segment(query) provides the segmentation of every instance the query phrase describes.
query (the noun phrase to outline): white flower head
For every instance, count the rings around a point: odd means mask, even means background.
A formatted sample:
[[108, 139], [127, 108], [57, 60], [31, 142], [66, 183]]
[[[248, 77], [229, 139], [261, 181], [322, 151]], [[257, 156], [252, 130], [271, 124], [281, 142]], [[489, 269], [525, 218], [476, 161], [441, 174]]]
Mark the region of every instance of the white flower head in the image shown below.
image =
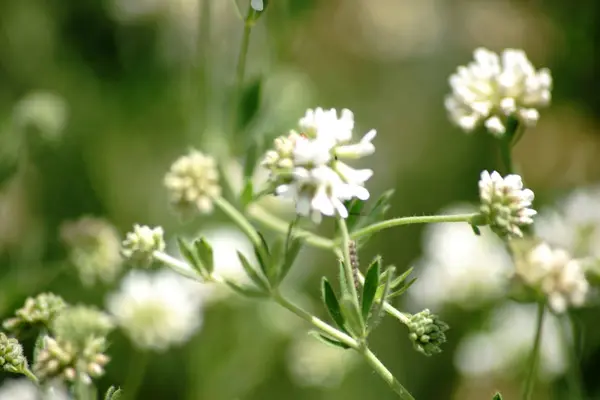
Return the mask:
[[446, 97], [445, 104], [451, 120], [465, 131], [471, 132], [482, 123], [493, 135], [502, 136], [506, 131], [506, 124], [508, 117], [516, 118], [520, 122], [527, 126], [535, 125], [539, 117], [538, 108], [549, 105], [551, 98], [552, 78], [548, 69], [535, 70], [523, 50], [507, 49], [499, 55], [484, 48], [479, 48], [474, 51], [474, 61], [465, 66], [458, 67], [457, 72], [450, 77], [449, 82], [453, 92]]
[[481, 213], [487, 217], [490, 227], [497, 233], [502, 236], [507, 235], [512, 235], [516, 237], [523, 237], [521, 227], [532, 224], [533, 220], [532, 217], [538, 213], [531, 207], [534, 197], [534, 193], [529, 189], [524, 189], [522, 180], [519, 175], [511, 174], [503, 178], [498, 172], [494, 171], [491, 174], [487, 171], [482, 171], [479, 183], [479, 188], [481, 204], [480, 209]]
[[186, 279], [169, 270], [162, 270], [154, 273], [133, 270], [124, 279], [119, 291], [110, 295], [107, 300], [107, 308], [118, 324], [130, 338], [134, 345], [140, 348], [158, 351], [163, 351], [174, 345], [185, 343], [197, 330], [201, 326], [202, 320], [201, 297], [183, 282]]
[[122, 253], [124, 257], [139, 263], [143, 265], [147, 265], [151, 263], [153, 259], [153, 251], [162, 251], [165, 249], [164, 234], [162, 227], [151, 228], [148, 226], [142, 226], [135, 224], [132, 232], [129, 232], [122, 244]]
[[[535, 334], [536, 306], [531, 304], [521, 304], [509, 303], [493, 311], [488, 322], [488, 328], [468, 335], [459, 343], [455, 356], [454, 362], [459, 372], [468, 377], [475, 379], [492, 376], [500, 377], [509, 376], [520, 370], [518, 367], [527, 361], [531, 351], [531, 345]], [[543, 323], [541, 341], [539, 369], [539, 377], [545, 380], [551, 380], [563, 374], [568, 367], [567, 352], [561, 333], [560, 321], [555, 315], [547, 315]]]
[[570, 306], [579, 307], [585, 303], [589, 285], [580, 261], [572, 259], [568, 252], [562, 249], [552, 248], [546, 243], [540, 243], [527, 254], [524, 260], [516, 263], [516, 273], [527, 284], [542, 291], [547, 297], [549, 306], [557, 313], [562, 313]]
[[[417, 263], [416, 273], [419, 277], [408, 292], [409, 297], [416, 307], [439, 308], [446, 304], [451, 304], [466, 308], [476, 308], [503, 297], [506, 292], [512, 267], [511, 258], [500, 239], [484, 228], [480, 237], [474, 234], [471, 227], [466, 224], [434, 224], [426, 226], [424, 234], [424, 254]], [[446, 214], [473, 212], [475, 207], [459, 205], [448, 208], [442, 212]]]
[[171, 202], [176, 208], [184, 213], [195, 210], [205, 214], [212, 212], [214, 207], [213, 202], [214, 197], [220, 196], [221, 192], [221, 188], [219, 184], [219, 175], [216, 164], [215, 159], [196, 150], [192, 150], [186, 155], [181, 157], [174, 162], [164, 179], [164, 183], [170, 195]]
[[70, 400], [71, 397], [65, 387], [61, 384], [54, 382], [43, 389], [40, 389], [34, 384], [26, 378], [21, 378], [17, 379], [7, 379], [0, 388], [0, 400]]
[[310, 216], [317, 224], [321, 219], [322, 215], [346, 218], [348, 214], [343, 202], [355, 198], [365, 200], [369, 198], [369, 191], [363, 186], [373, 173], [370, 169], [354, 169], [341, 160], [346, 159], [354, 159], [373, 154], [375, 149], [372, 143], [377, 131], [371, 130], [357, 143], [352, 143], [352, 136], [354, 125], [353, 113], [345, 108], [339, 118], [335, 109], [328, 110], [318, 109], [309, 109], [299, 123], [299, 132], [293, 131], [287, 136], [283, 136], [275, 140], [275, 148], [267, 153], [261, 164], [271, 171], [271, 180], [276, 186], [275, 193], [295, 200], [297, 213], [304, 216]]

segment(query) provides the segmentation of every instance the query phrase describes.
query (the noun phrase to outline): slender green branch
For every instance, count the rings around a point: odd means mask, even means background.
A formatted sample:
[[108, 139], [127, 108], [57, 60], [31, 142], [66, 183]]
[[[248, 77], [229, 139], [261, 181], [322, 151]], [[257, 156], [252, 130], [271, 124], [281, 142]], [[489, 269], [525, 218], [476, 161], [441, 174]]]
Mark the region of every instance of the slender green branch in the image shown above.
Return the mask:
[[238, 56], [238, 61], [236, 69], [236, 74], [235, 87], [238, 95], [244, 80], [247, 56], [249, 48], [251, 31], [254, 24], [253, 25], [252, 17], [255, 11], [249, 4], [247, 15], [244, 21], [244, 28], [240, 50]]
[[344, 270], [348, 288], [353, 299], [358, 307], [358, 294], [356, 288], [356, 283], [354, 277], [354, 273], [351, 259], [349, 250], [350, 246], [350, 237], [345, 220], [344, 218], [338, 217], [337, 220], [340, 233], [341, 237], [341, 250], [343, 257]]
[[538, 307], [536, 329], [534, 341], [529, 363], [528, 374], [526, 379], [522, 398], [525, 400], [530, 400], [533, 393], [534, 384], [536, 380], [539, 355], [539, 351], [541, 343], [544, 316], [545, 312], [545, 303], [539, 303]]
[[133, 356], [133, 360], [129, 368], [128, 376], [125, 382], [123, 393], [124, 393], [124, 400], [135, 400], [139, 390], [142, 385], [150, 354], [144, 351], [142, 352], [138, 352]]
[[449, 222], [468, 222], [480, 214], [476, 213], [470, 213], [468, 214], [444, 215], [421, 216], [405, 217], [396, 218], [376, 223], [356, 231], [350, 235], [351, 239], [357, 239], [361, 237], [371, 235], [380, 231], [386, 229], [398, 226], [414, 224], [440, 223]]
[[386, 382], [395, 393], [401, 398], [405, 400], [414, 400], [414, 398], [408, 391], [393, 375], [381, 362], [372, 351], [366, 348], [362, 352], [363, 356], [369, 364]]
[[158, 261], [166, 265], [179, 274], [185, 277], [196, 281], [203, 282], [202, 277], [197, 273], [185, 262], [177, 259], [163, 252], [155, 251], [153, 254], [153, 258]]
[[562, 334], [564, 345], [568, 352], [569, 360], [569, 367], [567, 377], [569, 392], [569, 399], [574, 400], [583, 400], [585, 397], [583, 390], [581, 376], [581, 372], [579, 368], [579, 362], [576, 349], [575, 332], [576, 330], [575, 325], [573, 320], [567, 316], [561, 325]]
[[28, 367], [26, 367], [22, 370], [22, 374], [26, 377], [32, 382], [37, 385], [39, 384], [39, 380], [38, 379]]
[[505, 168], [506, 174], [512, 174], [514, 171], [512, 156], [512, 152], [511, 144], [509, 139], [502, 139], [500, 146], [500, 151], [503, 163]]

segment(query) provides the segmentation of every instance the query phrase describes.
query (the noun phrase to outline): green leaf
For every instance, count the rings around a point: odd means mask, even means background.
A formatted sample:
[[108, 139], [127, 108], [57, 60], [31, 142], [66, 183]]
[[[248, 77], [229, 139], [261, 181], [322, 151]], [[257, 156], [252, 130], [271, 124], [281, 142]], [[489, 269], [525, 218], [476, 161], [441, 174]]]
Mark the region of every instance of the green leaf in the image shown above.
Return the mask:
[[177, 243], [181, 254], [185, 259], [188, 263], [190, 265], [197, 271], [203, 275], [204, 269], [197, 257], [195, 256], [194, 251], [181, 237], [177, 237]]
[[122, 389], [111, 386], [107, 391], [105, 395], [104, 400], [120, 400], [122, 397], [123, 393]]
[[399, 290], [391, 292], [387, 297], [387, 299], [389, 299], [397, 297], [405, 293], [412, 285], [417, 279], [418, 278], [413, 278], [413, 279], [409, 281], [406, 285], [402, 286]]
[[376, 257], [376, 258], [367, 271], [363, 289], [362, 300], [362, 316], [365, 321], [368, 317], [379, 285], [379, 280], [381, 264], [381, 257]]
[[343, 343], [335, 339], [329, 337], [316, 331], [309, 331], [309, 335], [310, 335], [314, 337], [318, 340], [327, 345], [339, 348], [345, 349], [349, 349], [350, 347]]
[[414, 269], [414, 267], [410, 267], [410, 268], [403, 273], [403, 274], [396, 278], [391, 282], [390, 286], [391, 290], [396, 288], [405, 281], [407, 277], [411, 274]]
[[234, 282], [225, 279], [225, 283], [233, 290], [239, 294], [246, 297], [263, 299], [269, 297], [269, 294], [265, 292], [255, 288], [242, 286]]
[[271, 284], [276, 285], [279, 283], [279, 279], [280, 271], [282, 267], [285, 254], [285, 246], [284, 242], [280, 237], [273, 242], [271, 249], [271, 254], [268, 267], [266, 273], [267, 279]]
[[250, 181], [254, 175], [255, 168], [258, 162], [258, 158], [263, 154], [262, 150], [263, 146], [262, 136], [253, 136], [253, 139], [248, 148], [246, 152], [244, 164], [243, 175], [246, 181]]
[[393, 282], [395, 271], [395, 266], [389, 266], [386, 271], [386, 278], [385, 282], [378, 292], [376, 298], [377, 299], [367, 322], [369, 332], [373, 331], [377, 327], [381, 321], [385, 313], [384, 306], [385, 300], [389, 293], [392, 280]]
[[346, 322], [346, 327], [349, 331], [353, 333], [354, 337], [364, 337], [365, 329], [364, 322], [357, 305], [353, 298], [349, 294], [342, 297], [340, 304], [342, 313]]
[[288, 229], [288, 233], [286, 237], [285, 248], [285, 253], [283, 261], [278, 278], [278, 284], [286, 277], [294, 263], [302, 247], [303, 243], [301, 239], [293, 235], [292, 231], [297, 219], [291, 223]]
[[[263, 259], [262, 252], [254, 245], [254, 252], [256, 257], [259, 262], [261, 269], [264, 275], [267, 276], [267, 272], [269, 265], [270, 259]], [[257, 233], [261, 241], [261, 246], [265, 253], [266, 257], [270, 257], [270, 250], [268, 245], [264, 237], [261, 233], [257, 231]]]
[[196, 254], [201, 261], [201, 267], [203, 267], [209, 275], [213, 272], [214, 268], [214, 259], [213, 250], [210, 244], [206, 240], [205, 238], [198, 238], [193, 243], [196, 253]]
[[345, 272], [345, 266], [344, 268], [345, 263], [342, 259], [338, 259], [338, 274], [340, 285], [342, 296], [350, 294], [351, 292], [348, 285]]
[[491, 400], [503, 400], [503, 398], [500, 392], [497, 392], [493, 397], [493, 399]]
[[238, 110], [238, 115], [237, 132], [243, 132], [248, 125], [252, 122], [258, 113], [260, 106], [261, 93], [262, 91], [261, 78], [258, 78], [251, 81], [243, 90], [240, 99]]
[[240, 195], [240, 201], [242, 205], [244, 208], [248, 206], [253, 201], [254, 197], [253, 188], [253, 184], [251, 179], [247, 179], [243, 189]]
[[256, 285], [263, 290], [268, 291], [269, 287], [268, 283], [264, 280], [252, 266], [248, 260], [241, 252], [237, 251], [238, 257], [244, 269], [247, 274]]
[[346, 208], [348, 211], [348, 217], [346, 220], [347, 227], [349, 232], [352, 232], [357, 225], [359, 225], [362, 218], [362, 211], [364, 207], [365, 201], [355, 198], [354, 199], [345, 203]]
[[[367, 226], [384, 220], [386, 214], [390, 207], [390, 200], [394, 193], [394, 189], [390, 189], [382, 194], [376, 201], [374, 205], [370, 209], [365, 217], [362, 218], [360, 222], [360, 226]], [[359, 248], [365, 245], [369, 241], [370, 236], [366, 236], [357, 241], [357, 246]]]
[[321, 286], [322, 290], [322, 298], [325, 305], [327, 309], [329, 314], [338, 327], [345, 332], [345, 321], [338, 301], [336, 295], [327, 279], [323, 277]]

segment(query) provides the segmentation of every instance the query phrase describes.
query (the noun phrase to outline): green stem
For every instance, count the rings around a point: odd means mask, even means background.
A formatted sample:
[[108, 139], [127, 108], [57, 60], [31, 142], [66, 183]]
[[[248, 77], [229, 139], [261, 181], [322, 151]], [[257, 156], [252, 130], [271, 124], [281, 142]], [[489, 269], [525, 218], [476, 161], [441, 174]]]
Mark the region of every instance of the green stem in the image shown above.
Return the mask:
[[408, 400], [414, 400], [414, 398], [408, 391], [393, 375], [381, 362], [375, 355], [372, 351], [366, 348], [362, 351], [362, 355], [369, 364], [386, 382], [390, 387], [401, 399]]
[[38, 379], [29, 368], [25, 367], [22, 372], [22, 374], [35, 384], [37, 385], [39, 384], [39, 380]]
[[[262, 225], [272, 230], [286, 234], [289, 227], [289, 224], [266, 211], [261, 207], [257, 205], [252, 205], [248, 207], [247, 212], [248, 216]], [[335, 248], [335, 244], [332, 240], [325, 238], [306, 230], [300, 229], [294, 229], [294, 235], [310, 245], [314, 247], [327, 250], [331, 250]]]
[[476, 213], [470, 213], [468, 214], [444, 215], [421, 216], [405, 217], [396, 218], [376, 223], [356, 231], [350, 235], [351, 239], [357, 239], [361, 237], [371, 235], [382, 230], [398, 226], [414, 224], [440, 223], [449, 222], [468, 222], [480, 214]]
[[177, 259], [163, 252], [155, 251], [153, 254], [153, 258], [158, 261], [166, 265], [179, 274], [185, 277], [199, 282], [203, 282], [202, 277], [197, 273], [185, 262]]
[[343, 256], [345, 277], [348, 284], [348, 288], [357, 308], [359, 303], [358, 294], [356, 288], [356, 283], [354, 277], [354, 273], [351, 259], [349, 250], [350, 246], [350, 236], [347, 227], [345, 219], [338, 217], [337, 220], [340, 233], [341, 237], [341, 251]]
[[503, 163], [505, 168], [506, 174], [510, 174], [514, 173], [514, 170], [512, 158], [512, 151], [511, 144], [509, 139], [502, 139], [500, 146], [500, 150]]
[[215, 197], [213, 200], [217, 207], [231, 219], [246, 235], [255, 246], [260, 256], [264, 260], [268, 260], [269, 258], [260, 236], [256, 230], [244, 215], [240, 212], [232, 205], [222, 197]]
[[575, 331], [575, 325], [570, 317], [566, 317], [561, 326], [564, 345], [567, 349], [569, 358], [569, 366], [567, 378], [569, 389], [569, 399], [574, 400], [584, 400], [584, 395], [582, 386], [581, 373], [579, 367], [579, 362], [576, 350]]
[[131, 364], [129, 367], [129, 373], [125, 382], [123, 389], [124, 400], [135, 400], [139, 391], [143, 383], [143, 380], [150, 356], [148, 352], [143, 351], [133, 355], [133, 359]]
[[537, 369], [539, 357], [539, 351], [541, 343], [543, 323], [545, 311], [545, 303], [539, 303], [538, 307], [536, 329], [534, 341], [529, 363], [528, 373], [523, 392], [523, 400], [530, 400], [533, 393], [533, 389], [537, 374]]

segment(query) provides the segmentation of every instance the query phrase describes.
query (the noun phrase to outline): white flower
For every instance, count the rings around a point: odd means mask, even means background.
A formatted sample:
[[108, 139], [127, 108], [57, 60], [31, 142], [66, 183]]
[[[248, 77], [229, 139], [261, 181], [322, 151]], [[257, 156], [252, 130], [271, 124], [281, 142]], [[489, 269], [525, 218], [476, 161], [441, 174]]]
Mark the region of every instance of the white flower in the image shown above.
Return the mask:
[[20, 101], [15, 108], [14, 113], [14, 119], [16, 124], [20, 129], [24, 129], [28, 127], [34, 127], [46, 139], [54, 140], [60, 137], [66, 125], [68, 117], [68, 108], [64, 99], [56, 94], [47, 92], [34, 92], [29, 94]]
[[107, 300], [107, 307], [120, 326], [129, 337], [135, 346], [144, 349], [163, 351], [174, 345], [185, 343], [197, 330], [201, 326], [202, 320], [201, 300], [197, 293], [191, 290], [189, 285], [183, 283], [186, 279], [169, 270], [162, 270], [155, 273], [133, 270], [125, 277], [118, 292], [111, 294]]
[[251, 4], [252, 8], [256, 11], [263, 11], [264, 7], [263, 0], [251, 0]]
[[352, 370], [357, 364], [358, 360], [356, 353], [321, 343], [317, 339], [305, 334], [293, 341], [288, 353], [288, 358], [287, 367], [292, 379], [297, 385], [305, 387], [326, 388], [330, 388], [339, 386], [346, 374]]
[[534, 247], [521, 262], [516, 263], [516, 272], [527, 284], [538, 288], [547, 296], [549, 305], [556, 313], [563, 313], [569, 305], [577, 307], [584, 305], [589, 286], [584, 271], [580, 262], [572, 258], [565, 250], [551, 248], [547, 243], [541, 243]]
[[172, 204], [184, 213], [194, 209], [202, 213], [210, 213], [213, 209], [213, 198], [221, 195], [221, 188], [219, 184], [219, 175], [214, 158], [192, 149], [187, 155], [181, 157], [174, 162], [164, 179], [164, 183], [169, 193]]
[[537, 108], [546, 106], [550, 103], [552, 82], [550, 71], [546, 69], [536, 71], [522, 50], [508, 49], [504, 50], [501, 56], [484, 48], [479, 48], [474, 51], [475, 61], [466, 66], [460, 66], [455, 74], [450, 77], [449, 82], [453, 93], [446, 98], [445, 105], [449, 113], [451, 120], [467, 132], [473, 131], [482, 122], [491, 133], [500, 136], [506, 132], [507, 117], [517, 118], [520, 122], [527, 126], [535, 125], [539, 117]]
[[[476, 379], [492, 375], [499, 376], [511, 375], [520, 370], [519, 366], [527, 362], [529, 358], [535, 333], [536, 313], [536, 306], [531, 304], [525, 305], [510, 303], [495, 310], [490, 318], [488, 328], [479, 332], [469, 334], [460, 342], [456, 352], [454, 362], [458, 370], [464, 375]], [[561, 336], [559, 319], [551, 314], [544, 318], [540, 352], [539, 373], [541, 379], [550, 380], [564, 374], [568, 366], [566, 348]]]
[[151, 263], [153, 259], [153, 251], [162, 251], [165, 249], [164, 234], [162, 227], [151, 228], [147, 226], [142, 226], [135, 224], [133, 232], [128, 233], [122, 244], [122, 253], [126, 258], [146, 265]]
[[542, 210], [536, 220], [535, 229], [537, 235], [552, 245], [564, 248], [576, 257], [600, 257], [600, 186], [589, 187], [577, 189], [558, 202], [556, 208], [549, 208]]
[[481, 205], [480, 210], [487, 218], [491, 228], [500, 235], [505, 235], [510, 234], [517, 237], [523, 237], [520, 227], [534, 223], [532, 217], [537, 213], [534, 209], [530, 208], [535, 194], [529, 189], [523, 189], [523, 184], [520, 176], [512, 174], [503, 178], [499, 173], [495, 171], [490, 174], [488, 171], [482, 171], [479, 186]]
[[[511, 259], [501, 240], [489, 230], [481, 229], [481, 236], [475, 235], [469, 224], [434, 224], [426, 226], [424, 234], [424, 254], [417, 264], [416, 272], [419, 277], [407, 293], [418, 307], [427, 307], [435, 309], [446, 304], [453, 304], [466, 308], [476, 308], [484, 304], [502, 297], [505, 293], [512, 267]], [[460, 205], [443, 210], [444, 214], [472, 212], [473, 207]]]
[[58, 384], [53, 384], [42, 391], [35, 386], [32, 382], [25, 378], [18, 379], [7, 379], [0, 388], [0, 400], [70, 400], [71, 397], [63, 386]]
[[354, 124], [353, 113], [345, 108], [338, 119], [336, 109], [326, 110], [318, 108], [314, 110], [309, 109], [299, 123], [299, 132], [293, 131], [288, 135], [275, 139], [275, 149], [268, 151], [261, 164], [271, 171], [271, 180], [276, 186], [275, 193], [295, 200], [297, 213], [304, 216], [311, 216], [313, 220], [318, 223], [323, 215], [346, 218], [348, 213], [342, 202], [354, 198], [365, 200], [369, 198], [369, 193], [364, 187], [365, 182], [372, 176], [373, 171], [369, 169], [355, 169], [342, 162], [342, 159], [354, 159], [373, 154], [375, 150], [372, 142], [376, 135], [375, 129], [370, 131], [357, 143], [351, 143]]

